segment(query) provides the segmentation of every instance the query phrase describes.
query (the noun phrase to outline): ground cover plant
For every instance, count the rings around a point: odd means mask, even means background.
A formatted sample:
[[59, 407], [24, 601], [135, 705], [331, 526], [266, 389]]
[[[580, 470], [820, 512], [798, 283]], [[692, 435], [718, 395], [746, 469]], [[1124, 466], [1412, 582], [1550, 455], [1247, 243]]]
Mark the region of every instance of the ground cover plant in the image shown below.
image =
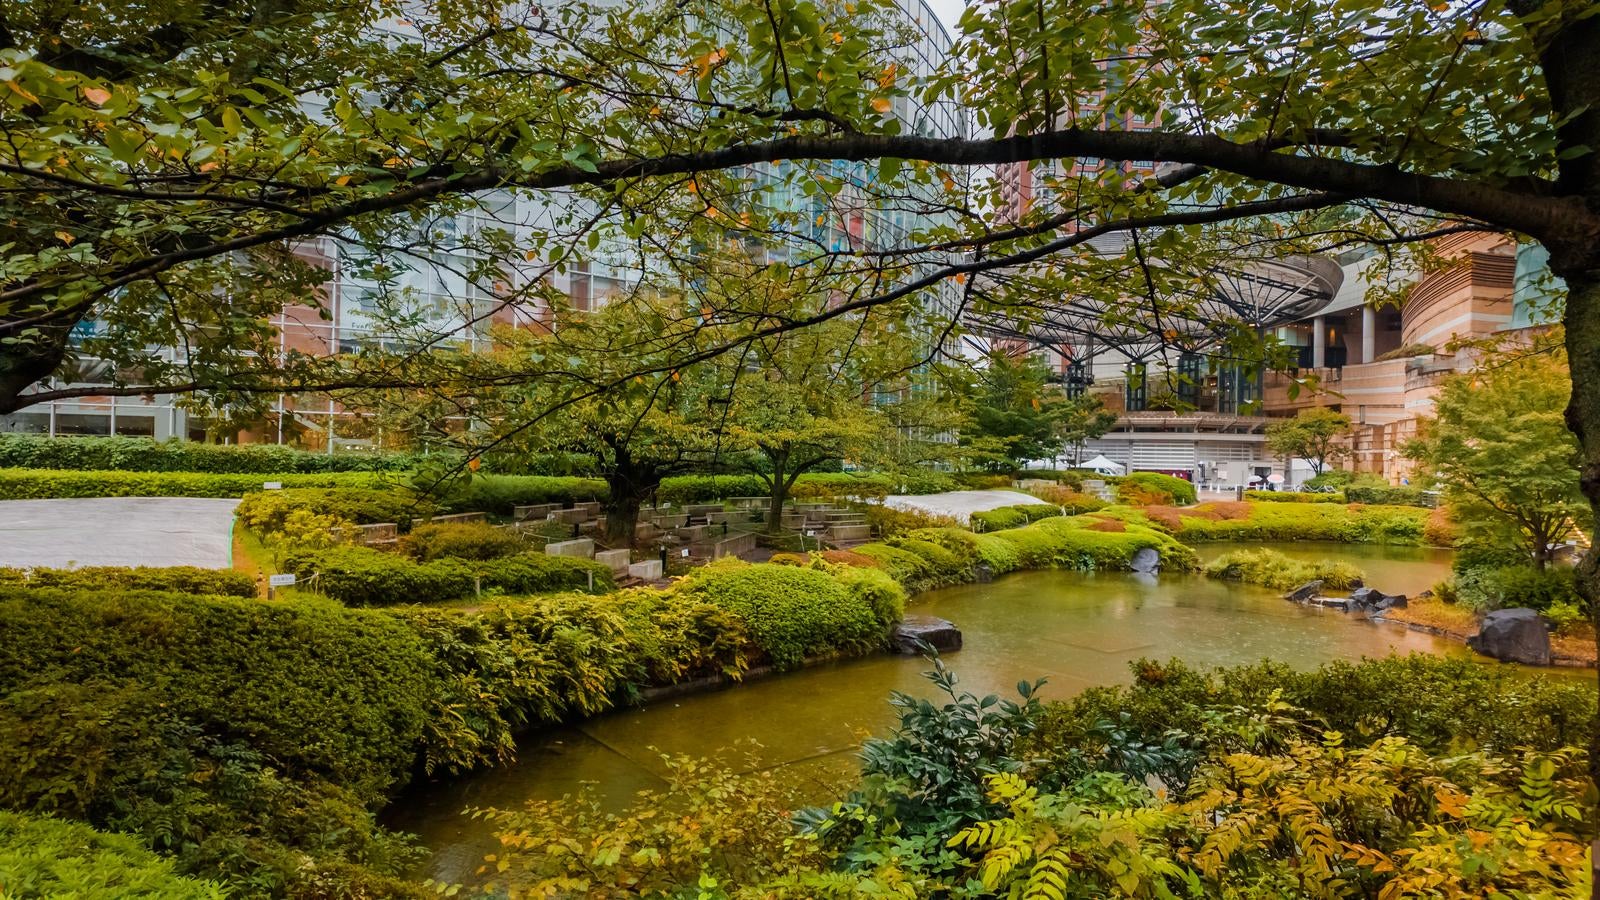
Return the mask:
[[0, 889], [7, 898], [71, 897], [75, 900], [123, 900], [127, 898], [151, 898], [155, 900], [221, 900], [226, 895], [219, 883], [185, 878], [175, 873], [173, 864], [126, 835], [98, 832], [88, 826], [44, 816], [29, 816], [0, 811]]
[[1303, 561], [1269, 549], [1235, 551], [1223, 555], [1206, 564], [1203, 571], [1209, 577], [1243, 582], [1286, 591], [1314, 581], [1321, 581], [1324, 587], [1331, 590], [1349, 590], [1363, 585], [1363, 573], [1358, 567], [1348, 562], [1333, 560]]
[[1063, 508], [1047, 503], [1040, 504], [1022, 504], [1000, 507], [985, 511], [974, 512], [968, 516], [974, 532], [989, 532], [1019, 527], [1044, 518], [1064, 515]]
[[1460, 896], [1585, 891], [1596, 800], [1579, 747], [1595, 724], [1595, 699], [1589, 687], [1566, 681], [1518, 677], [1463, 661], [1417, 656], [1299, 670], [1272, 663], [1202, 673], [1178, 663], [1136, 662], [1132, 687], [1094, 688], [1072, 700], [1041, 704], [1035, 684], [1023, 683], [1015, 700], [961, 692], [955, 675], [936, 662], [934, 700], [893, 695], [900, 726], [864, 748], [861, 779], [830, 804], [785, 816], [802, 798], [791, 781], [766, 770], [742, 776], [705, 761], [674, 760], [667, 789], [645, 792], [623, 813], [604, 811], [592, 795], [484, 812], [503, 836], [488, 888], [530, 894], [568, 890], [594, 897], [635, 897], [641, 889], [669, 896], [715, 885], [719, 896], [1084, 896], [1367, 897], [1433, 892]]
[[39, 567], [27, 569], [0, 567], [0, 584], [77, 589], [112, 590], [157, 590], [202, 595], [221, 595], [253, 598], [258, 592], [255, 582], [248, 574], [239, 571], [210, 569], [187, 566], [159, 567], [106, 567], [59, 568]]
[[1190, 505], [1197, 501], [1197, 492], [1193, 483], [1181, 478], [1152, 472], [1136, 472], [1114, 479], [1114, 488], [1119, 502], [1132, 505]]
[[610, 567], [587, 559], [550, 556], [536, 550], [484, 559], [441, 556], [423, 562], [398, 554], [364, 547], [346, 546], [290, 554], [283, 559], [282, 570], [293, 573], [309, 589], [349, 605], [374, 606], [408, 603], [431, 603], [502, 594], [532, 594], [579, 590], [602, 593], [614, 587]]
[[1423, 545], [1432, 510], [1405, 506], [1369, 506], [1361, 504], [1213, 502], [1190, 507], [1111, 507], [1098, 514], [1154, 526], [1187, 542], [1233, 541], [1321, 541]]

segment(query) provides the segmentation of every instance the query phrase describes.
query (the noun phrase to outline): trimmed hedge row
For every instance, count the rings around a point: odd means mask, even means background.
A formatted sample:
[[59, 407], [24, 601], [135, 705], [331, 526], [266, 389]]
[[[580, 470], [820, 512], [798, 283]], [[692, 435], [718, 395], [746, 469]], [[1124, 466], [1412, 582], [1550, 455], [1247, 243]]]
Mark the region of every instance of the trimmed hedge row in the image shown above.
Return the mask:
[[1169, 535], [1147, 525], [1109, 521], [1097, 515], [1046, 518], [1023, 527], [978, 534], [956, 528], [921, 529], [884, 541], [857, 546], [850, 552], [870, 559], [912, 593], [976, 580], [980, 564], [996, 575], [1023, 569], [1063, 568], [1084, 571], [1130, 570], [1134, 555], [1144, 548], [1156, 550], [1168, 571], [1193, 571], [1199, 567], [1195, 552]]
[[1362, 570], [1350, 563], [1337, 560], [1304, 561], [1294, 559], [1280, 552], [1268, 549], [1253, 550], [1237, 550], [1218, 557], [1205, 566], [1204, 572], [1208, 577], [1244, 582], [1287, 591], [1314, 581], [1322, 581], [1325, 587], [1334, 590], [1346, 590], [1361, 586], [1364, 576]]
[[415, 469], [421, 457], [407, 453], [357, 454], [335, 454], [313, 453], [277, 445], [208, 445], [176, 440], [162, 441], [136, 437], [58, 437], [18, 434], [0, 434], [0, 468], [10, 467], [40, 469], [251, 474], [271, 474], [400, 471]]
[[[263, 481], [280, 481], [285, 488], [355, 488], [415, 492], [412, 473], [403, 472], [335, 472], [316, 474], [277, 473], [256, 475], [177, 472], [88, 471], [64, 469], [0, 468], [0, 499], [40, 499], [129, 496], [239, 497], [262, 490]], [[517, 505], [578, 502], [604, 499], [608, 492], [603, 480], [582, 477], [481, 475], [448, 488], [431, 499], [440, 508], [450, 512], [481, 511], [510, 516]], [[797, 498], [857, 496], [875, 498], [894, 493], [934, 493], [954, 488], [953, 479], [939, 473], [903, 479], [882, 474], [814, 473], [801, 476], [790, 495]], [[765, 485], [756, 475], [690, 475], [665, 478], [657, 494], [658, 501], [677, 504], [707, 502], [735, 496], [762, 496], [768, 493]]]
[[241, 571], [204, 569], [190, 566], [156, 567], [108, 567], [52, 568], [25, 569], [0, 567], [0, 584], [18, 585], [40, 588], [61, 588], [81, 590], [148, 590], [171, 591], [188, 594], [245, 597], [257, 597], [256, 585], [250, 576]]
[[442, 602], [484, 594], [532, 594], [576, 590], [609, 591], [614, 585], [609, 567], [591, 560], [550, 556], [537, 552], [484, 560], [444, 558], [422, 563], [404, 556], [363, 547], [340, 547], [311, 553], [290, 553], [282, 567], [304, 583], [316, 576], [315, 590], [348, 605], [367, 606]]
[[238, 498], [250, 492], [261, 491], [264, 481], [279, 481], [287, 488], [375, 487], [394, 482], [400, 475], [362, 472], [295, 475], [268, 475], [147, 472], [47, 470], [0, 468], [0, 500], [111, 497], [181, 497]]
[[1415, 506], [1420, 507], [1429, 505], [1424, 491], [1416, 487], [1401, 486], [1353, 484], [1345, 488], [1344, 494], [1348, 502], [1379, 505]]
[[1247, 500], [1257, 502], [1320, 503], [1337, 503], [1342, 504], [1347, 502], [1345, 495], [1341, 493], [1329, 493], [1247, 490], [1244, 495]]
[[1039, 504], [1021, 504], [996, 508], [991, 510], [975, 512], [968, 516], [974, 532], [984, 533], [1020, 527], [1042, 519], [1065, 515], [1064, 511], [1058, 506], [1046, 503]]

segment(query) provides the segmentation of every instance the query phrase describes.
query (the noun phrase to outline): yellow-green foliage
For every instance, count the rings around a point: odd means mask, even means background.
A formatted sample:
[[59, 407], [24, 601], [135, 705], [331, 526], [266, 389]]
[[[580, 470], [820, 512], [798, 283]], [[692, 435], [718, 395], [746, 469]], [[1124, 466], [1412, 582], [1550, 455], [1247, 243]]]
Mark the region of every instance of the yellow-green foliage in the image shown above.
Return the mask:
[[1209, 502], [1186, 508], [1159, 507], [1144, 509], [1111, 507], [1099, 513], [1129, 522], [1152, 525], [1189, 543], [1216, 541], [1320, 541], [1422, 545], [1430, 510], [1415, 507], [1348, 505], [1325, 503], [1271, 503]]
[[1363, 571], [1349, 562], [1328, 560], [1309, 561], [1297, 560], [1270, 549], [1232, 551], [1206, 564], [1204, 571], [1207, 576], [1227, 580], [1233, 580], [1284, 590], [1289, 590], [1315, 580], [1322, 581], [1327, 588], [1338, 590], [1350, 589], [1362, 585]]
[[84, 825], [43, 816], [31, 817], [0, 810], [0, 897], [17, 898], [69, 897], [78, 900], [123, 900], [127, 898], [157, 898], [161, 900], [220, 900], [226, 895], [219, 884], [179, 876], [170, 860], [158, 856], [127, 835], [102, 833]]
[[882, 598], [875, 603], [871, 587], [865, 580], [851, 583], [854, 590], [824, 570], [785, 565], [749, 564], [727, 559], [695, 570], [672, 587], [673, 595], [726, 609], [743, 620], [755, 644], [781, 669], [796, 666], [809, 656], [832, 652], [859, 652], [880, 644], [886, 635], [880, 620]]
[[1123, 531], [1112, 532], [1094, 528], [1102, 522], [1093, 515], [1045, 518], [1030, 525], [977, 535], [960, 529], [923, 529], [883, 542], [862, 545], [853, 551], [876, 560], [880, 567], [912, 593], [975, 580], [979, 564], [986, 564], [993, 575], [1021, 569], [1064, 568], [1086, 571], [1127, 571], [1136, 552], [1149, 547], [1161, 554], [1163, 567], [1171, 571], [1187, 571], [1199, 568], [1193, 551], [1169, 535], [1146, 524], [1132, 523]]
[[256, 597], [256, 585], [249, 575], [239, 571], [206, 569], [189, 566], [157, 567], [121, 567], [103, 566], [69, 569], [40, 567], [31, 569], [0, 568], [0, 584], [45, 588], [172, 591], [190, 594]]

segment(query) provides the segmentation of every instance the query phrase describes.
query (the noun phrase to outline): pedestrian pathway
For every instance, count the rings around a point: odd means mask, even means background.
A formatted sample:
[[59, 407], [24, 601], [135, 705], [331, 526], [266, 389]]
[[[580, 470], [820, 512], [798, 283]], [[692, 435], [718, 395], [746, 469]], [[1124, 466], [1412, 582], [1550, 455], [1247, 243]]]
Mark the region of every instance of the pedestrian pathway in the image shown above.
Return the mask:
[[1044, 501], [1027, 494], [1010, 490], [972, 490], [923, 495], [893, 495], [885, 498], [884, 504], [891, 508], [953, 518], [965, 524], [969, 522], [969, 516], [974, 513], [1006, 506], [1044, 503]]
[[69, 499], [0, 501], [0, 566], [14, 567], [153, 566], [189, 565], [207, 568], [229, 568], [232, 561], [232, 522], [237, 499], [181, 498], [87, 498]]

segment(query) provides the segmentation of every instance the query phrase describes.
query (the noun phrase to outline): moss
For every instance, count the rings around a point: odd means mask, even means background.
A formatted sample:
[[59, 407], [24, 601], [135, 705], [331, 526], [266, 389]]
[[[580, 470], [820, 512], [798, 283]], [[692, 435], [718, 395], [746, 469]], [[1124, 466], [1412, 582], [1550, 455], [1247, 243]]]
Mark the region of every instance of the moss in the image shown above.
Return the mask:
[[1351, 589], [1361, 584], [1364, 576], [1360, 569], [1350, 563], [1326, 560], [1311, 562], [1295, 560], [1273, 549], [1234, 551], [1215, 559], [1205, 567], [1205, 574], [1210, 577], [1244, 582], [1282, 590], [1289, 590], [1312, 581], [1322, 581], [1326, 587], [1336, 590]]

